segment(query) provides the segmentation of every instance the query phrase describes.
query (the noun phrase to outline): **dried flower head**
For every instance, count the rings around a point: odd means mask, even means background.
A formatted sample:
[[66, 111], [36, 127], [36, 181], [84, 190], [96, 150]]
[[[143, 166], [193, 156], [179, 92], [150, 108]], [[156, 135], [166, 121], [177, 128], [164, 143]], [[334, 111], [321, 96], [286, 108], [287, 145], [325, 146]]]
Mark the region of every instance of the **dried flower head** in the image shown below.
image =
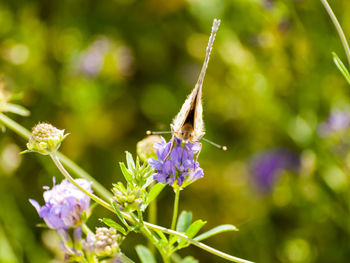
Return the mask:
[[89, 253], [93, 254], [100, 257], [111, 257], [116, 255], [119, 251], [119, 243], [121, 242], [122, 238], [117, 232], [115, 228], [98, 227], [100, 228], [96, 228], [96, 234], [88, 234], [87, 239], [83, 244], [84, 249]]
[[171, 140], [167, 143], [163, 137], [161, 142], [154, 145], [157, 150], [157, 159], [151, 158], [148, 161], [151, 167], [157, 171], [154, 175], [154, 179], [162, 183], [166, 183], [172, 185], [175, 183], [183, 188], [200, 178], [204, 176], [203, 169], [199, 168], [199, 163], [195, 159], [195, 154], [199, 152], [200, 148], [199, 145], [188, 142], [183, 145], [181, 139], [174, 138], [173, 146], [171, 149]]
[[119, 182], [118, 184], [114, 184], [113, 187], [112, 191], [114, 195], [113, 199], [117, 204], [120, 210], [125, 211], [131, 212], [137, 210], [138, 206], [139, 208], [143, 202], [143, 199], [141, 193], [142, 193], [142, 189], [141, 188], [136, 186], [134, 187], [128, 186], [126, 189], [123, 184]]
[[[35, 207], [40, 217], [44, 219], [49, 228], [56, 229], [67, 229], [81, 224], [83, 212], [88, 210], [90, 202], [90, 197], [88, 196], [67, 180], [63, 180], [60, 184], [53, 186], [51, 190], [47, 189], [44, 194], [45, 205], [41, 207], [37, 201], [30, 199], [31, 204]], [[84, 179], [76, 179], [75, 181], [87, 191], [92, 192], [90, 183]]]
[[33, 152], [31, 151], [42, 153], [40, 154], [47, 155], [56, 152], [60, 146], [61, 142], [65, 139], [68, 134], [64, 134], [64, 130], [60, 130], [50, 124], [46, 123], [39, 123], [32, 129], [32, 133], [28, 143], [27, 144], [28, 151]]

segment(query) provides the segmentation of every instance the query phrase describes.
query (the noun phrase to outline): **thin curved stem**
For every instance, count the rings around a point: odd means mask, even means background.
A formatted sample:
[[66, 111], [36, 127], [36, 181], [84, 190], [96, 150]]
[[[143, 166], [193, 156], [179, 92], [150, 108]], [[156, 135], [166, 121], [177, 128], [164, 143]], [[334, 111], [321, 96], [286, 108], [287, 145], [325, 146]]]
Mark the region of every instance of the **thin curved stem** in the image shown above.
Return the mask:
[[[67, 166], [68, 169], [76, 175], [81, 178], [83, 178], [91, 182], [92, 182], [92, 188], [98, 193], [106, 200], [109, 200], [112, 196], [112, 194], [97, 181], [90, 175], [75, 163], [63, 154], [59, 152], [57, 152], [58, 157], [59, 157], [63, 164]], [[8, 128], [24, 138], [28, 140], [31, 135], [31, 132], [16, 122], [9, 118], [5, 115], [1, 113], [0, 114], [0, 122]]]
[[175, 230], [177, 218], [178, 212], [179, 201], [180, 191], [181, 190], [180, 187], [177, 187], [174, 189], [175, 195], [174, 205], [173, 214], [171, 226], [171, 229], [174, 230]]
[[50, 156], [53, 161], [59, 170], [67, 180], [71, 182], [73, 184], [79, 189], [87, 195], [96, 202], [102, 206], [110, 210], [113, 209], [109, 204], [95, 195], [91, 193], [78, 184], [74, 179], [66, 170], [61, 163], [57, 155], [55, 154], [50, 154]]
[[350, 65], [350, 49], [344, 33], [335, 15], [327, 1], [328, 0], [320, 0], [324, 6], [330, 17], [334, 25], [335, 26], [342, 43], [343, 47], [344, 47], [348, 62]]

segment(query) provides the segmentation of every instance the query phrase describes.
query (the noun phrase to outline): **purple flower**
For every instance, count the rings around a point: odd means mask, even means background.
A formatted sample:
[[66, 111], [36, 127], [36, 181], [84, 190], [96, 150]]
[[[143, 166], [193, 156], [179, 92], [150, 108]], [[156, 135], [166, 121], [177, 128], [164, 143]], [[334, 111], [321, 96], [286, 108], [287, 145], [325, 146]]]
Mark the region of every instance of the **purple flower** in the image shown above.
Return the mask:
[[156, 170], [156, 173], [152, 177], [159, 182], [168, 184], [172, 185], [176, 182], [178, 186], [185, 187], [193, 182], [198, 179], [204, 176], [203, 170], [199, 167], [199, 163], [195, 159], [195, 154], [199, 152], [200, 148], [199, 144], [189, 143], [191, 142], [185, 143], [182, 147], [181, 140], [176, 138], [173, 139], [173, 146], [172, 141], [166, 142], [163, 137], [160, 143], [155, 143], [154, 147], [157, 149], [157, 159], [149, 158], [148, 162], [152, 168]]
[[350, 126], [350, 112], [346, 111], [337, 110], [333, 110], [328, 119], [328, 120], [320, 124], [319, 127], [318, 132], [321, 137], [328, 137], [326, 136], [333, 134], [331, 133], [343, 132], [348, 130]]
[[[45, 205], [41, 207], [37, 201], [30, 199], [31, 204], [35, 207], [40, 217], [44, 219], [49, 228], [56, 229], [67, 229], [71, 227], [79, 225], [81, 222], [81, 218], [83, 211], [86, 211], [89, 207], [90, 201], [90, 197], [84, 193], [67, 180], [63, 180], [61, 184], [55, 185], [55, 181], [51, 190], [47, 189], [44, 194]], [[83, 179], [76, 179], [75, 181], [81, 186], [88, 191], [92, 193], [91, 187], [91, 183]]]
[[263, 192], [267, 192], [271, 190], [275, 182], [279, 177], [283, 171], [288, 170], [294, 171], [299, 169], [300, 165], [300, 161], [298, 156], [286, 149], [273, 149], [260, 152], [253, 158], [250, 164], [250, 174], [256, 187]]

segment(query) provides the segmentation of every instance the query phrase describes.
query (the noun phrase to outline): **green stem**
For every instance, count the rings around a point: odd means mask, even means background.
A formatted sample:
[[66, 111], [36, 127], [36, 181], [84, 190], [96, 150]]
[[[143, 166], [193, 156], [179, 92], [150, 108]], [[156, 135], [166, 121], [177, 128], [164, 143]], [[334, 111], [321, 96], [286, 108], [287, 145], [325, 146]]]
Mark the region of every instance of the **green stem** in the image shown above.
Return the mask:
[[342, 43], [343, 47], [344, 47], [348, 62], [350, 65], [350, 49], [344, 33], [336, 17], [327, 1], [328, 0], [320, 0], [324, 6], [330, 17], [334, 25], [335, 26]]
[[91, 193], [78, 184], [74, 179], [66, 170], [61, 163], [57, 155], [53, 153], [54, 154], [50, 154], [50, 156], [53, 161], [59, 170], [67, 180], [71, 182], [73, 184], [79, 189], [87, 195], [96, 202], [102, 206], [108, 209], [113, 211], [113, 208], [107, 203], [106, 202], [95, 195]]
[[[157, 224], [157, 199], [155, 199], [149, 204], [148, 209], [148, 221], [153, 224]], [[148, 247], [152, 253], [153, 251], [154, 253], [155, 248], [151, 242], [148, 242]], [[150, 185], [153, 186], [154, 186], [155, 183], [154, 182]]]
[[[148, 238], [149, 241], [153, 243], [153, 244], [158, 250], [161, 255], [163, 260], [165, 263], [169, 262], [169, 259], [164, 248], [160, 245], [159, 241], [145, 225], [141, 224], [143, 225], [140, 225], [140, 230], [146, 238]], [[140, 222], [139, 221], [133, 213], [130, 213], [132, 220], [135, 225], [140, 224]]]
[[179, 201], [180, 191], [181, 190], [180, 187], [177, 186], [174, 190], [175, 194], [174, 206], [173, 213], [172, 221], [171, 225], [171, 229], [174, 230], [175, 230], [177, 218], [178, 212]]
[[82, 225], [82, 229], [85, 234], [87, 235], [88, 233], [93, 234], [93, 231], [85, 224], [87, 223], [83, 223]]
[[[59, 157], [63, 164], [67, 166], [68, 169], [76, 175], [81, 178], [83, 178], [91, 182], [92, 182], [92, 186], [94, 190], [102, 196], [103, 196], [105, 200], [109, 200], [112, 196], [112, 194], [107, 190], [98, 182], [90, 175], [71, 160], [60, 152], [57, 152], [58, 157]], [[5, 115], [1, 113], [0, 114], [0, 123], [4, 124], [6, 127], [10, 129], [24, 138], [28, 140], [31, 135], [30, 131], [28, 130]]]

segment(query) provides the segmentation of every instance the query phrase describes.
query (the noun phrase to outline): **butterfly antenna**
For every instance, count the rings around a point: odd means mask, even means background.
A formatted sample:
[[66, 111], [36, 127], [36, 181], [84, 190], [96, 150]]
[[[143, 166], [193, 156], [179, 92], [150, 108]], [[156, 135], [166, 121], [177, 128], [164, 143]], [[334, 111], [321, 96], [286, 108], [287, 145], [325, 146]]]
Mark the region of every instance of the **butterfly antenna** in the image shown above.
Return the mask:
[[227, 149], [227, 147], [225, 146], [220, 145], [213, 142], [207, 139], [203, 138], [202, 139], [202, 140], [220, 149], [224, 151], [228, 150]]
[[173, 132], [169, 131], [153, 131], [147, 130], [146, 133], [148, 135], [155, 135], [166, 134], [170, 134]]
[[215, 38], [217, 32], [220, 24], [222, 20], [214, 19], [211, 32], [206, 50], [206, 54], [205, 58], [196, 86], [202, 86], [205, 75], [209, 60], [211, 52]]

